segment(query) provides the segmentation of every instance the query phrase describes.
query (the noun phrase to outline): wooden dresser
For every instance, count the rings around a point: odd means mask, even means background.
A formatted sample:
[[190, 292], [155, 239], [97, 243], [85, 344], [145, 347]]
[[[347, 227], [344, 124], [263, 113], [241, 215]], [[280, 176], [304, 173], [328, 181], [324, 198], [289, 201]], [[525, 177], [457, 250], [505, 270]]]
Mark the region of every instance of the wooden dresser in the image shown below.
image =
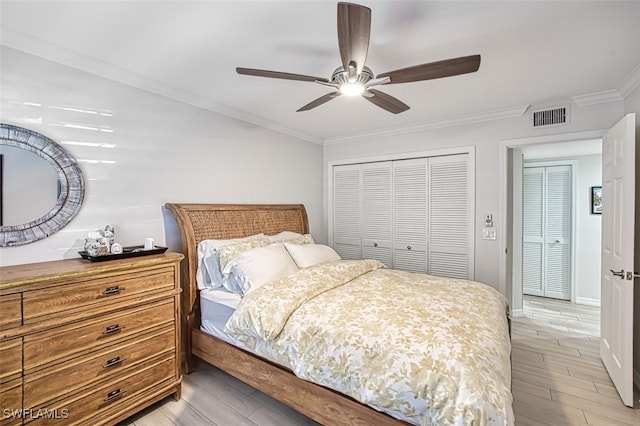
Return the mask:
[[114, 424], [159, 400], [173, 394], [179, 400], [182, 380], [180, 356], [180, 262], [183, 256], [175, 252], [134, 258], [96, 262], [75, 259], [5, 267], [0, 268], [0, 425], [87, 425]]

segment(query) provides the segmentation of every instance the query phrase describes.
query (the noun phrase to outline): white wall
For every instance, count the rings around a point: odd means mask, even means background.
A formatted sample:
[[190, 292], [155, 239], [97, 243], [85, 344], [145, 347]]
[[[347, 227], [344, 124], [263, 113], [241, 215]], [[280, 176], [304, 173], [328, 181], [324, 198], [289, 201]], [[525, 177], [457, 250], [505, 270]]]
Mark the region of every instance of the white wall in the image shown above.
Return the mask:
[[[475, 279], [493, 286], [505, 292], [500, 286], [500, 271], [501, 257], [499, 240], [503, 237], [498, 234], [498, 240], [482, 240], [481, 232], [484, 216], [489, 213], [493, 214], [494, 226], [499, 230], [503, 219], [501, 211], [500, 166], [500, 141], [537, 137], [592, 130], [599, 130], [611, 127], [624, 114], [622, 101], [585, 107], [571, 106], [571, 125], [544, 129], [530, 129], [528, 113], [520, 117], [489, 121], [461, 126], [433, 129], [395, 135], [375, 136], [341, 143], [327, 144], [324, 149], [325, 177], [326, 182], [328, 171], [328, 162], [360, 158], [375, 155], [399, 154], [473, 145], [476, 151], [476, 218], [475, 222], [476, 236], [475, 244], [476, 262]], [[328, 213], [325, 206], [324, 226], [327, 226]], [[329, 194], [325, 183], [325, 205]]]
[[[85, 201], [78, 215], [60, 232], [41, 241], [18, 247], [0, 248], [0, 266], [77, 257], [88, 231], [103, 228], [107, 223], [115, 226], [117, 240], [126, 245], [142, 244], [145, 237], [153, 237], [158, 245], [174, 246], [177, 236], [174, 221], [162, 206], [167, 202], [241, 203], [304, 203], [307, 209], [312, 232], [317, 240], [324, 241], [322, 222], [322, 146], [299, 140], [154, 94], [2, 46], [0, 121], [39, 132], [59, 143], [80, 162], [86, 181]], [[103, 147], [76, 145], [67, 142], [99, 144]], [[91, 128], [96, 130], [79, 129], [78, 125]]]
[[581, 303], [599, 305], [601, 297], [600, 288], [601, 264], [600, 258], [601, 250], [601, 215], [590, 214], [591, 192], [591, 186], [602, 186], [602, 156], [597, 154], [592, 156], [583, 156], [574, 158], [578, 161], [577, 178], [576, 234], [575, 275], [576, 290], [575, 301]]

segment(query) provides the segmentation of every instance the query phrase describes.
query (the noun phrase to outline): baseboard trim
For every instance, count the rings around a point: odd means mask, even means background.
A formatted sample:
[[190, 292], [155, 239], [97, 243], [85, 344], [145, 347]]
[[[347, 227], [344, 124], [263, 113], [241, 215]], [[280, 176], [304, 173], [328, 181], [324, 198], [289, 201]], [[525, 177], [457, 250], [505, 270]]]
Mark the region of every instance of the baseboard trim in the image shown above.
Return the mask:
[[600, 299], [586, 298], [580, 297], [576, 297], [575, 303], [577, 304], [581, 304], [585, 305], [601, 307], [601, 303]]

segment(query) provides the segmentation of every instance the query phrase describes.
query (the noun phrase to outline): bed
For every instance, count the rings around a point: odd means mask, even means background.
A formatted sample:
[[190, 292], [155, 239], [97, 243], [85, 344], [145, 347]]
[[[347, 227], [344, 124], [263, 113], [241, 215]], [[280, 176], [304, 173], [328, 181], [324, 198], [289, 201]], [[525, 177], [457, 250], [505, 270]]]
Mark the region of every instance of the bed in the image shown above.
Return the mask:
[[[292, 370], [299, 374], [298, 367], [282, 367], [282, 360], [267, 356], [270, 349], [262, 350], [260, 338], [257, 346], [249, 344], [257, 339], [249, 338], [239, 343], [237, 339], [227, 338], [219, 333], [217, 338], [209, 326], [213, 314], [207, 313], [202, 317], [201, 304], [210, 305], [210, 298], [200, 291], [196, 283], [198, 259], [198, 244], [205, 240], [240, 238], [262, 233], [272, 235], [285, 231], [308, 235], [309, 227], [304, 205], [249, 205], [181, 204], [169, 203], [165, 205], [175, 216], [181, 236], [184, 258], [182, 267], [183, 285], [183, 296], [185, 372], [190, 373], [195, 369], [197, 359], [207, 362], [315, 420], [323, 424], [338, 425], [372, 425], [440, 424], [435, 417], [416, 420], [407, 418], [373, 404], [364, 404], [349, 395], [354, 393], [348, 391], [340, 392], [298, 377]], [[480, 418], [462, 423], [473, 424], [513, 424], [513, 416], [511, 407], [508, 322], [507, 313], [503, 308], [502, 316], [492, 328], [498, 330], [495, 339], [502, 343], [486, 364], [500, 364], [499, 376], [500, 400], [491, 402], [500, 412], [498, 416], [492, 410], [490, 418]], [[339, 261], [340, 267], [360, 269], [366, 267], [367, 271], [358, 274], [395, 274], [400, 281], [410, 274], [390, 270], [386, 271], [372, 261]], [[238, 302], [223, 302], [218, 305], [220, 314], [225, 320], [239, 307]], [[482, 352], [482, 344], [478, 344], [471, 352]], [[361, 280], [354, 275], [354, 279], [348, 279], [350, 285]], [[251, 298], [247, 296], [242, 304], [248, 306]], [[319, 265], [318, 268], [334, 268], [330, 265]], [[311, 297], [319, 301], [323, 295]], [[335, 288], [347, 288], [340, 283]], [[428, 282], [430, 276], [422, 276]], [[247, 328], [245, 324], [240, 324], [240, 328]], [[467, 285], [464, 281], [456, 285]], [[461, 404], [454, 401], [453, 406]]]

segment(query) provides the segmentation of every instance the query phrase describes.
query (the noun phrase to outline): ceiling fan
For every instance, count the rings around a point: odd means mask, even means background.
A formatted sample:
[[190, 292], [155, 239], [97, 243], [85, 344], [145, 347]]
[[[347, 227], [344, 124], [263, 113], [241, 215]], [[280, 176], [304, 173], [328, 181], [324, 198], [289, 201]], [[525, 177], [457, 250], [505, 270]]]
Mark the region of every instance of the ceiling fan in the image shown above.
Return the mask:
[[237, 73], [245, 75], [312, 82], [331, 87], [336, 90], [314, 100], [296, 111], [310, 110], [341, 95], [352, 96], [360, 95], [375, 105], [396, 115], [411, 108], [399, 99], [373, 88], [386, 84], [406, 83], [440, 78], [475, 72], [480, 66], [480, 55], [465, 56], [408, 67], [376, 75], [365, 64], [369, 46], [371, 22], [371, 8], [355, 4], [339, 2], [337, 12], [338, 41], [342, 65], [333, 72], [330, 79], [290, 73], [240, 67], [236, 68]]

